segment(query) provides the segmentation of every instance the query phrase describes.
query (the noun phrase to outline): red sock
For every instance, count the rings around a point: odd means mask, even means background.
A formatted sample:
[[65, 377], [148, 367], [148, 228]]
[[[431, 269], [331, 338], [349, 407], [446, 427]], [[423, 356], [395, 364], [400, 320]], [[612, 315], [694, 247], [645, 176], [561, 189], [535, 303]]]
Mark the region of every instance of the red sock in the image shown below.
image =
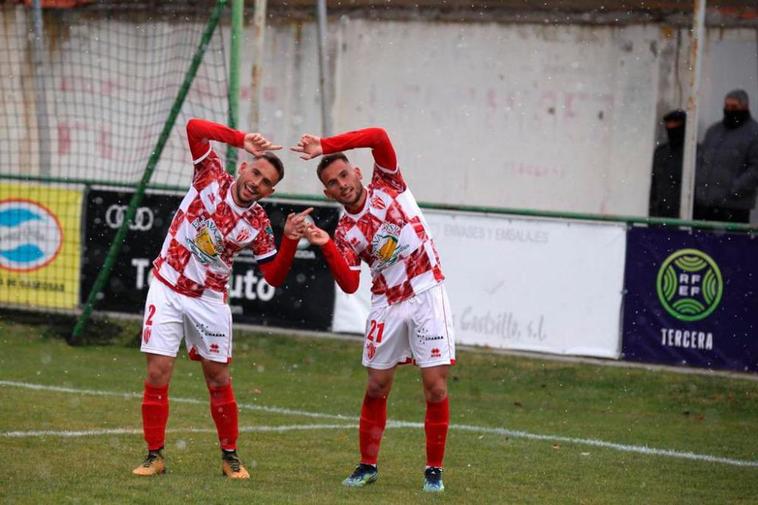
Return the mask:
[[427, 466], [442, 468], [445, 449], [446, 439], [449, 423], [449, 404], [447, 395], [443, 401], [434, 403], [427, 402], [425, 422]]
[[359, 438], [361, 457], [361, 463], [376, 465], [381, 441], [386, 423], [387, 412], [386, 409], [387, 397], [372, 398], [366, 395], [362, 406], [359, 427]]
[[212, 416], [216, 425], [221, 448], [225, 450], [235, 450], [238, 436], [238, 409], [231, 383], [221, 387], [208, 387], [210, 394], [210, 407]]
[[168, 385], [160, 387], [155, 387], [145, 382], [144, 389], [142, 407], [143, 431], [145, 440], [148, 446], [148, 450], [157, 450], [163, 448], [165, 441], [165, 430], [169, 413], [168, 390]]

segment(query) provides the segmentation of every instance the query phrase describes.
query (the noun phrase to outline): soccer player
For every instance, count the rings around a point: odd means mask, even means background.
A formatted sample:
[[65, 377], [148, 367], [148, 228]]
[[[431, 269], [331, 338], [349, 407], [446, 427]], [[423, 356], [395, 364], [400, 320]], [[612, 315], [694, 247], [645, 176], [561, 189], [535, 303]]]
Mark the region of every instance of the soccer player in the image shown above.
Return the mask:
[[[325, 187], [324, 194], [342, 204], [345, 211], [331, 240], [327, 232], [310, 223], [305, 235], [310, 242], [321, 247], [326, 261], [339, 286], [349, 294], [358, 289], [361, 259], [369, 265], [373, 277], [371, 310], [366, 326], [362, 361], [368, 372], [368, 380], [360, 416], [359, 431], [360, 463], [343, 484], [350, 487], [360, 487], [376, 481], [378, 452], [386, 422], [386, 404], [397, 365], [414, 362], [420, 369], [426, 403], [425, 433], [426, 437], [426, 462], [424, 491], [443, 492], [442, 469], [449, 418], [447, 387], [448, 368], [455, 362], [453, 326], [439, 258], [427, 224], [399, 169], [394, 149], [385, 131], [378, 128], [369, 128], [325, 138], [305, 134], [293, 149], [307, 160], [324, 154], [317, 167], [317, 175]], [[368, 187], [363, 186], [361, 169], [351, 165], [343, 151], [357, 148], [371, 148], [375, 162], [372, 179]]]
[[[191, 359], [200, 361], [210, 396], [210, 410], [217, 429], [222, 455], [222, 471], [228, 478], [248, 480], [249, 474], [237, 456], [238, 409], [231, 383], [229, 365], [232, 354], [232, 320], [229, 308], [227, 286], [235, 254], [247, 247], [251, 250], [266, 281], [275, 287], [282, 284], [290, 268], [298, 242], [305, 230], [305, 218], [312, 208], [287, 217], [280, 249], [278, 253], [269, 219], [257, 201], [272, 194], [284, 174], [282, 161], [270, 151], [280, 149], [258, 133], [244, 133], [206, 120], [192, 119], [187, 124], [188, 141], [195, 168], [191, 186], [175, 214], [159, 255], [153, 262], [153, 278], [146, 299], [141, 348], [148, 360], [142, 407], [143, 432], [149, 451], [143, 463], [132, 471], [135, 475], [150, 476], [166, 472], [163, 451], [169, 408], [168, 389], [177, 352], [184, 337]], [[253, 163], [241, 162], [236, 179], [227, 173], [209, 140], [219, 141], [244, 149], [255, 157]]]

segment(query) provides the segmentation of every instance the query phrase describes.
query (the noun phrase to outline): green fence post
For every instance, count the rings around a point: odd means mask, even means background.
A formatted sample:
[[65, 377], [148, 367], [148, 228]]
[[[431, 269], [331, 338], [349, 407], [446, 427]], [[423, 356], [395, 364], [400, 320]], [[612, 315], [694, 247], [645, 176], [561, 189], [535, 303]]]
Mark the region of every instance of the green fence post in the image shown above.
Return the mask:
[[[232, 0], [230, 65], [229, 76], [228, 98], [229, 112], [228, 126], [235, 129], [239, 128], [239, 110], [240, 74], [239, 70], [240, 62], [240, 50], [243, 37], [244, 0]], [[230, 145], [227, 150], [226, 163], [226, 171], [231, 174], [234, 174], [237, 162], [237, 149]]]

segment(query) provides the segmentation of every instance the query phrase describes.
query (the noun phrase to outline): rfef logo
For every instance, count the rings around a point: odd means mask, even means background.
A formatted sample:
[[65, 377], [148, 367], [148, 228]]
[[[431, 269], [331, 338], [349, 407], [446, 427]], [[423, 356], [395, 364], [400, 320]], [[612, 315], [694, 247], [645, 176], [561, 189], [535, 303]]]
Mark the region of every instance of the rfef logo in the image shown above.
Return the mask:
[[0, 268], [17, 272], [30, 272], [44, 267], [56, 258], [61, 248], [63, 240], [63, 232], [58, 218], [48, 209], [43, 205], [36, 201], [24, 199], [6, 199], [0, 201]]
[[672, 254], [662, 263], [657, 276], [656, 287], [659, 300], [666, 311], [672, 316], [683, 321], [697, 321], [708, 317], [718, 306], [722, 298], [724, 284], [720, 269], [712, 258], [704, 252], [694, 249], [681, 249]]

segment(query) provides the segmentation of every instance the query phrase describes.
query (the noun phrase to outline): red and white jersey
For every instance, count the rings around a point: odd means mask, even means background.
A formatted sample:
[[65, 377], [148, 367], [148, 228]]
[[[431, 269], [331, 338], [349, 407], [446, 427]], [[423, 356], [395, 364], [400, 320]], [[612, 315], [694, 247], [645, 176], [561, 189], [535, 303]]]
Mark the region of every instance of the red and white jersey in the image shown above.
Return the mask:
[[[205, 296], [224, 299], [232, 269], [233, 258], [241, 249], [250, 248], [258, 263], [273, 258], [277, 251], [272, 227], [264, 210], [257, 202], [248, 207], [239, 207], [232, 198], [233, 177], [224, 170], [220, 160], [209, 144], [205, 122], [194, 120], [201, 124], [194, 138], [188, 125], [189, 140], [195, 166], [192, 184], [175, 214], [159, 255], [154, 261], [153, 275], [181, 294], [194, 297]], [[233, 145], [241, 146], [244, 135], [229, 129], [234, 138], [222, 139]], [[219, 133], [214, 131], [215, 137], [220, 140]]]
[[[399, 303], [435, 286], [444, 280], [439, 257], [427, 224], [415, 199], [404, 180], [395, 160], [394, 151], [384, 131], [372, 128], [349, 133], [321, 140], [325, 153], [358, 147], [372, 147], [375, 161], [372, 180], [367, 189], [367, 197], [363, 208], [356, 214], [345, 213], [340, 220], [334, 235], [335, 244], [351, 270], [360, 270], [360, 260], [366, 262], [370, 267], [373, 280], [372, 291], [372, 305], [376, 306]], [[395, 165], [393, 169], [382, 167], [379, 162]]]

